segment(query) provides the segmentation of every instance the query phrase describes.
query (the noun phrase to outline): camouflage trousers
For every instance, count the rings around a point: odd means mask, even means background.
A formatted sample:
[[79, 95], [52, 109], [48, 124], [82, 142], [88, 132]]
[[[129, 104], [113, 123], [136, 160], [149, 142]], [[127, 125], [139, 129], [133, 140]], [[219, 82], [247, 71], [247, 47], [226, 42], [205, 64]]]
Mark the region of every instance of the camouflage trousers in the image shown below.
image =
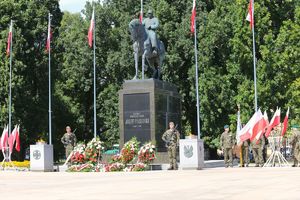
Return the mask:
[[260, 165], [258, 164], [263, 165], [264, 163], [263, 154], [263, 150], [260, 148], [252, 148], [253, 155], [255, 162], [256, 165]]
[[246, 147], [242, 147], [242, 151], [243, 163], [244, 164], [248, 166], [250, 161], [249, 156], [249, 147], [248, 146]]
[[176, 163], [177, 150], [176, 146], [169, 146], [168, 148], [168, 152], [170, 167], [170, 169], [177, 169], [177, 161]]
[[67, 145], [67, 147], [65, 147], [65, 151], [66, 159], [67, 159], [69, 155], [70, 155], [73, 150], [73, 146], [71, 145]]
[[[298, 166], [300, 157], [300, 150], [299, 152], [298, 148], [293, 148], [292, 151], [294, 163], [294, 166]], [[296, 147], [300, 147], [300, 145], [296, 144]]]
[[224, 159], [225, 167], [228, 167], [229, 164], [232, 168], [233, 164], [233, 152], [232, 148], [225, 148], [224, 151]]

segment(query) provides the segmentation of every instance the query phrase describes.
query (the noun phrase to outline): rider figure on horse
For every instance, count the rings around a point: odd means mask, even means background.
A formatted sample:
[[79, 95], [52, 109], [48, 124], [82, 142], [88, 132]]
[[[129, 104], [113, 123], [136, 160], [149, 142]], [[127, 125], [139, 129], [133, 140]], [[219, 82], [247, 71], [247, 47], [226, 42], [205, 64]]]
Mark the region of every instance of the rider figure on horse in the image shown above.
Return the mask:
[[153, 15], [153, 11], [150, 9], [149, 8], [147, 15], [147, 19], [146, 17], [143, 21], [143, 25], [144, 25], [149, 37], [150, 41], [151, 41], [152, 49], [152, 53], [155, 55], [159, 54], [158, 53], [158, 47], [157, 36], [155, 32], [156, 30], [159, 26], [159, 22], [158, 18], [154, 17]]

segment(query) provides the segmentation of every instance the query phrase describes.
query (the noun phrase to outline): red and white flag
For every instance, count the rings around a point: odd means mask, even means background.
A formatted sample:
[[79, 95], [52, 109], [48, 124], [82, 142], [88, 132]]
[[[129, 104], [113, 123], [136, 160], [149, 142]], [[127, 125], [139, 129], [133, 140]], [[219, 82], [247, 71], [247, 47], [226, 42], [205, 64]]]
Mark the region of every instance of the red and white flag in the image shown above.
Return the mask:
[[262, 114], [260, 110], [254, 113], [254, 114], [248, 122], [242, 129], [239, 133], [240, 141], [242, 142], [248, 139], [250, 139], [253, 133], [253, 129], [255, 125], [261, 118]]
[[266, 130], [269, 125], [268, 116], [267, 117], [267, 113], [265, 110], [264, 115], [264, 117], [263, 115], [265, 122], [264, 126], [265, 124], [265, 126], [262, 131], [257, 134], [255, 138], [257, 142], [256, 143], [258, 144], [261, 137], [262, 137]]
[[14, 141], [13, 135], [11, 133], [8, 138], [8, 145], [10, 153], [12, 153], [13, 149]]
[[8, 141], [8, 126], [6, 126], [3, 131], [2, 134], [1, 139], [0, 143], [1, 141], [1, 144], [2, 150], [8, 147], [7, 143]]
[[48, 29], [47, 35], [46, 48], [46, 49], [48, 53], [51, 49], [51, 42], [52, 36], [51, 25], [51, 21], [50, 16], [49, 14]]
[[266, 111], [264, 111], [264, 118], [266, 122], [266, 127], [265, 127], [266, 129], [269, 125], [269, 121], [268, 116]]
[[91, 17], [90, 25], [88, 33], [88, 43], [91, 48], [93, 44], [93, 33], [95, 26], [94, 12], [94, 8], [93, 7], [92, 19]]
[[278, 125], [280, 124], [280, 107], [279, 110], [278, 108], [274, 114], [273, 118], [271, 120], [267, 130], [265, 134], [266, 137], [269, 137], [270, 134], [272, 129]]
[[16, 125], [15, 127], [10, 135], [9, 134], [8, 140], [8, 144], [10, 152], [11, 154], [13, 152], [13, 148], [15, 141]]
[[16, 125], [13, 130], [11, 134], [13, 137], [13, 142], [14, 144], [16, 139], [17, 127], [18, 125]]
[[20, 127], [21, 126], [17, 125], [15, 136], [15, 141], [16, 143], [15, 147], [16, 151], [20, 152]]
[[289, 111], [289, 107], [286, 114], [286, 115], [283, 122], [283, 128], [282, 129], [281, 136], [284, 136], [285, 132], [286, 133], [288, 126], [288, 121]]
[[12, 38], [12, 32], [13, 22], [11, 21], [9, 32], [7, 42], [7, 47], [6, 52], [7, 56], [9, 56], [11, 52]]
[[191, 25], [190, 30], [191, 28], [191, 33], [195, 33], [195, 27], [196, 13], [196, 0], [193, 0], [193, 5], [191, 19]]
[[255, 140], [253, 139], [259, 140], [263, 134], [264, 134], [269, 123], [268, 121], [268, 117], [266, 111], [265, 111], [261, 118], [258, 122], [254, 127], [253, 130], [253, 135], [252, 133], [251, 141]]
[[139, 18], [141, 25], [143, 21], [143, 0], [141, 0], [141, 9]]
[[254, 9], [253, 0], [250, 0], [248, 8], [248, 13], [246, 19], [246, 20], [250, 22], [250, 28], [252, 29], [254, 25]]

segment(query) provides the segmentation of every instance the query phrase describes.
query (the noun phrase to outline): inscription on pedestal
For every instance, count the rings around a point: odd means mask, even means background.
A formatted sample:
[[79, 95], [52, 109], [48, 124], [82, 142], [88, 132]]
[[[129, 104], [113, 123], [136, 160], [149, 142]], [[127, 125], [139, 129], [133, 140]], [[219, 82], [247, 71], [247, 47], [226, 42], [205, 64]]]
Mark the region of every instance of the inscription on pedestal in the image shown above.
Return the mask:
[[139, 93], [137, 94], [124, 94], [123, 98], [124, 98], [123, 108], [124, 128], [124, 140], [125, 142], [129, 140], [133, 137], [135, 137], [142, 143], [146, 142], [151, 140], [150, 121], [150, 98], [149, 93]]

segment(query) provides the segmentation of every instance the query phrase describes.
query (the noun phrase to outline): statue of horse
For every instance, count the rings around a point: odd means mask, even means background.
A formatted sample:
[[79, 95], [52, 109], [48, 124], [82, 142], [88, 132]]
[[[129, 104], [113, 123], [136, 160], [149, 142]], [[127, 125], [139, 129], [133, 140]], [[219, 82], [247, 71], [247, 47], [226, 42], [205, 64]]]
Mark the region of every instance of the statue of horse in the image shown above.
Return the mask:
[[[145, 65], [148, 69], [148, 65], [153, 71], [153, 75], [152, 78], [159, 79], [161, 79], [161, 67], [162, 67], [165, 56], [165, 47], [162, 41], [158, 40], [158, 50], [157, 54], [153, 54], [152, 51], [152, 46], [145, 28], [144, 25], [142, 25], [138, 19], [134, 19], [130, 22], [129, 27], [129, 31], [131, 35], [131, 39], [132, 39], [134, 43], [133, 46], [134, 53], [135, 67], [136, 73], [133, 79], [136, 79], [138, 75], [138, 59], [141, 55], [142, 57], [142, 79], [144, 79]], [[147, 65], [145, 64], [145, 60], [147, 61]]]

